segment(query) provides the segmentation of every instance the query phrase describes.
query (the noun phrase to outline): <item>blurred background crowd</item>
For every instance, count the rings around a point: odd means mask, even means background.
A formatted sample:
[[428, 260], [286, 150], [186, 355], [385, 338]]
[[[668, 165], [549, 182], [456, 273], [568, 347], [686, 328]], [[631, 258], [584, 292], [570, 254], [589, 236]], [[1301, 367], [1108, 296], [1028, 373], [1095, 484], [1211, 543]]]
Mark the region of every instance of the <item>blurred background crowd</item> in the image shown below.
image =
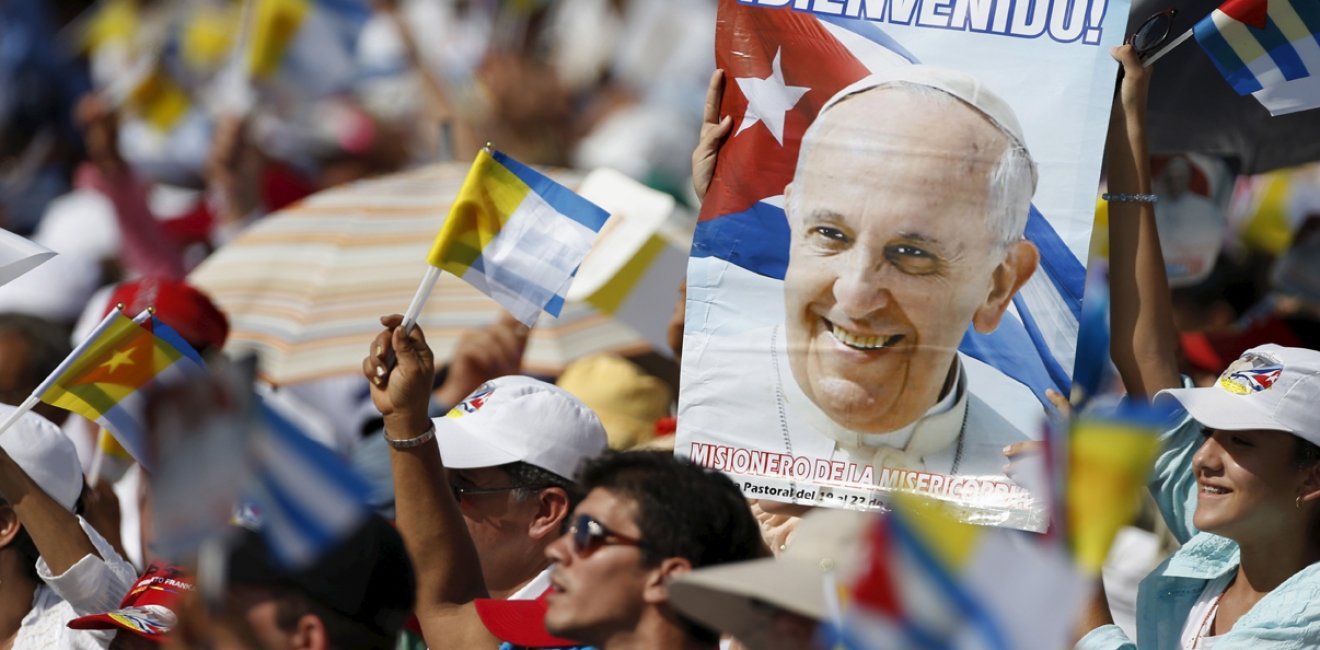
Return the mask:
[[[30, 238], [61, 255], [0, 290], [0, 400], [20, 403], [113, 304], [124, 303], [131, 314], [149, 304], [203, 354], [225, 347], [230, 317], [187, 281], [189, 272], [252, 224], [321, 190], [438, 163], [469, 160], [487, 140], [525, 163], [587, 171], [608, 166], [676, 199], [676, 220], [690, 227], [697, 200], [690, 187], [691, 165], [713, 62], [715, 0], [275, 0], [0, 0], [0, 227]], [[1238, 176], [1234, 161], [1185, 152], [1156, 152], [1156, 212], [1175, 300], [1185, 371], [1204, 386], [1245, 349], [1265, 342], [1320, 348], [1320, 164]], [[616, 356], [585, 357], [562, 373], [561, 383], [599, 413], [613, 447], [628, 448], [671, 432], [677, 367], [650, 354], [633, 361]], [[364, 379], [353, 372], [338, 382], [280, 386], [279, 403], [308, 433], [357, 465], [381, 490], [374, 505], [391, 515], [389, 468]], [[505, 319], [465, 332], [447, 358], [437, 359], [435, 410], [453, 405], [487, 379], [519, 370], [528, 332]], [[138, 506], [145, 489], [130, 474], [114, 488], [119, 504], [101, 532], [141, 570], [151, 558], [143, 544]], [[97, 449], [95, 426], [52, 409], [43, 413], [70, 433], [89, 472]], [[1124, 539], [1136, 555], [1127, 579], [1141, 578], [1162, 552], [1156, 537]], [[1107, 255], [1102, 203], [1091, 252], [1095, 261]], [[106, 500], [118, 475], [108, 459], [99, 491]], [[670, 305], [678, 293], [654, 297]]]

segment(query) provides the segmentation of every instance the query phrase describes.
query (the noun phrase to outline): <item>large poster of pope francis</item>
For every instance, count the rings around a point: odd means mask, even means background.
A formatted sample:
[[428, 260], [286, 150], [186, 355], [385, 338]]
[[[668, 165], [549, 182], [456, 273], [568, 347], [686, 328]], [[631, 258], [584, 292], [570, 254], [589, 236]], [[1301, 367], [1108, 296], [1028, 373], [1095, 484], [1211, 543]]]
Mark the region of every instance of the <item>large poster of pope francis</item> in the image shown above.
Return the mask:
[[689, 267], [676, 452], [729, 474], [749, 497], [797, 504], [882, 509], [897, 490], [922, 492], [952, 503], [967, 521], [1041, 531], [1046, 524], [1045, 503], [1015, 471], [1004, 447], [1041, 438], [1051, 391], [1069, 394], [1091, 222], [1116, 65], [1107, 50], [1121, 41], [1128, 5], [1110, 0], [887, 0], [721, 0], [715, 55], [724, 77], [720, 115], [732, 117], [701, 212]]

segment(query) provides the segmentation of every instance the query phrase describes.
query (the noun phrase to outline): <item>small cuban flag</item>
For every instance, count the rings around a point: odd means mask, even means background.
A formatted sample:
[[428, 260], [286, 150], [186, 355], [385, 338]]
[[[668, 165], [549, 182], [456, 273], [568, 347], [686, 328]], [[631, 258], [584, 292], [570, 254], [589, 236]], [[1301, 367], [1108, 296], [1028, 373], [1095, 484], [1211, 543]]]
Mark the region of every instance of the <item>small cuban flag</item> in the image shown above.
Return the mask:
[[1193, 31], [1198, 42], [1236, 92], [1243, 95], [1274, 86], [1310, 77], [1320, 68], [1320, 44], [1316, 41], [1320, 30], [1320, 4], [1312, 0], [1228, 0], [1197, 24]]
[[575, 273], [609, 215], [606, 211], [531, 168], [489, 147], [480, 151], [427, 257], [431, 266], [455, 274], [495, 300], [520, 321], [531, 327], [542, 310], [558, 317]]

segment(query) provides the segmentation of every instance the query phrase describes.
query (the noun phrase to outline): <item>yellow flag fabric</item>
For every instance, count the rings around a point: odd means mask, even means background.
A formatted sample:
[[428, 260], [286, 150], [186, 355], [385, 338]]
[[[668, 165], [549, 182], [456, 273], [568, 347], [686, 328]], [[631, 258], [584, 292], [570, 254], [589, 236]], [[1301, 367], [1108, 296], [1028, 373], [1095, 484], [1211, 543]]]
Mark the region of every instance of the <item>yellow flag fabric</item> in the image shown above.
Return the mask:
[[1151, 427], [1133, 422], [1082, 419], [1075, 423], [1070, 441], [1070, 457], [1066, 505], [1069, 535], [1078, 564], [1091, 574], [1098, 574], [1118, 531], [1135, 517], [1150, 469], [1159, 450], [1159, 441]]
[[273, 76], [278, 69], [288, 46], [298, 31], [311, 8], [308, 0], [252, 0], [254, 14], [248, 56], [249, 71], [254, 78], [263, 79]]

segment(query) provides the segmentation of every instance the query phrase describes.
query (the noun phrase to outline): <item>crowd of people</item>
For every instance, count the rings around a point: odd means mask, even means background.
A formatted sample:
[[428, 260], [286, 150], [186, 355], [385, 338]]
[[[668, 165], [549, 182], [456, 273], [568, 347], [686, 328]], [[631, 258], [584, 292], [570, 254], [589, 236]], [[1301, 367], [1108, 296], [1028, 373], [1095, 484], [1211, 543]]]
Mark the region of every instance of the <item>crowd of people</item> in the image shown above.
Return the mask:
[[[370, 484], [372, 513], [308, 565], [290, 568], [241, 515], [224, 545], [184, 561], [155, 548], [153, 477], [87, 420], [44, 403], [26, 414], [0, 405], [0, 417], [16, 419], [0, 436], [0, 648], [365, 648], [809, 648], [834, 644], [839, 605], [820, 580], [821, 571], [856, 572], [865, 561], [866, 532], [880, 514], [757, 502], [724, 475], [673, 453], [674, 387], [667, 378], [617, 355], [579, 359], [556, 378], [521, 374], [530, 329], [509, 316], [465, 333], [448, 359], [434, 356], [424, 327], [405, 328], [400, 315], [385, 315], [349, 391], [259, 386], [263, 400], [344, 459]], [[718, 110], [723, 77], [700, 53], [714, 4], [692, 0], [694, 12], [657, 13], [647, 1], [537, 3], [384, 1], [377, 3], [349, 60], [357, 69], [350, 91], [238, 117], [191, 114], [164, 140], [107, 91], [127, 54], [108, 36], [79, 58], [54, 54], [41, 43], [65, 46], [104, 3], [0, 0], [0, 224], [61, 254], [0, 291], [0, 402], [21, 404], [115, 304], [131, 315], [149, 307], [207, 360], [221, 359], [230, 328], [225, 313], [187, 279], [187, 271], [254, 221], [317, 190], [445, 158], [465, 159], [488, 137], [530, 163], [619, 168], [699, 207], [733, 122]], [[1229, 246], [1194, 284], [1171, 288], [1155, 210], [1144, 112], [1152, 71], [1125, 45], [1112, 53], [1121, 66], [1106, 146], [1110, 351], [1118, 383], [1110, 394], [1175, 406], [1149, 486], [1153, 502], [1177, 549], [1147, 566], [1127, 625], [1099, 580], [1087, 610], [1046, 614], [1074, 618], [1077, 648], [1320, 648], [1320, 364], [1320, 269], [1314, 262], [1320, 211], [1307, 212], [1308, 172], [1293, 172], [1298, 207], [1271, 273], [1262, 253]], [[1007, 228], [995, 277], [1013, 288], [991, 310], [995, 324], [1037, 260], [1018, 223]], [[968, 108], [958, 119], [979, 124], [988, 110], [930, 81], [931, 105]], [[170, 4], [143, 0], [133, 5], [143, 33], [176, 19]], [[685, 298], [678, 286], [669, 341], [681, 357]], [[837, 109], [864, 113], [900, 94], [887, 90]], [[958, 367], [953, 340], [937, 346], [939, 368]], [[985, 137], [1016, 143], [1021, 137], [997, 122]], [[925, 392], [933, 403], [948, 383], [942, 369]], [[952, 333], [985, 316], [969, 307]]]

